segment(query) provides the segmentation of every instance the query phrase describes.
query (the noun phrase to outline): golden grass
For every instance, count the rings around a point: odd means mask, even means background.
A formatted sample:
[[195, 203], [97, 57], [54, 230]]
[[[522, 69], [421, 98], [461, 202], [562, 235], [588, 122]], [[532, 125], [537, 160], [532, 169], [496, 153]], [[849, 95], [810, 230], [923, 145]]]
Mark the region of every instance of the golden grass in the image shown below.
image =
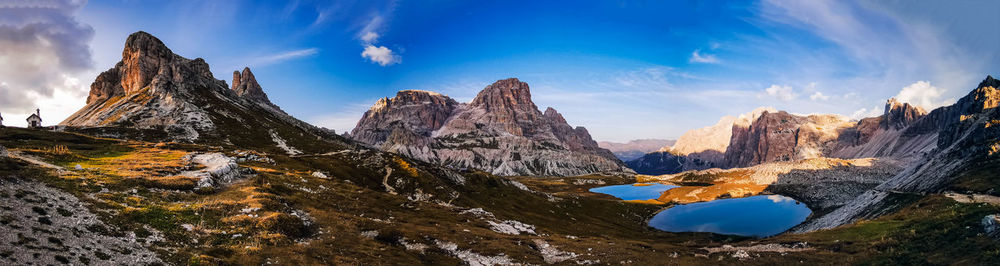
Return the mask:
[[660, 205], [665, 204], [664, 202], [654, 199], [649, 199], [647, 200], [627, 200], [624, 202], [634, 203], [645, 204]]
[[135, 178], [150, 181], [154, 184], [160, 184], [168, 187], [173, 186], [186, 186], [191, 181], [180, 177], [169, 177], [173, 173], [177, 173], [188, 165], [182, 158], [187, 152], [157, 148], [153, 148], [135, 145], [133, 151], [115, 156], [95, 158], [87, 158], [81, 161], [71, 162], [64, 166], [74, 169], [76, 164], [87, 170], [77, 171], [84, 177], [98, 181], [108, 182], [114, 179], [128, 179]]
[[419, 176], [417, 170], [404, 160], [398, 157], [394, 157], [394, 161], [399, 167], [401, 169], [406, 172], [409, 176], [413, 177], [417, 177]]
[[729, 197], [741, 197], [755, 195], [763, 191], [768, 186], [764, 185], [724, 183], [707, 186], [684, 186], [671, 189], [664, 192], [657, 200], [661, 202], [689, 203], [714, 200], [715, 199]]

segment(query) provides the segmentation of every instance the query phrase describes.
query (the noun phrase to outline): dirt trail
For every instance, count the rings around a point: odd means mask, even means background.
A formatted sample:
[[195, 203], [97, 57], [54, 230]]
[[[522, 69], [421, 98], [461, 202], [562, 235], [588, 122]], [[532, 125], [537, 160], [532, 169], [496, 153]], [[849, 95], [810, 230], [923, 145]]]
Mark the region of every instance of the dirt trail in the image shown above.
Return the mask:
[[18, 151], [10, 151], [8, 155], [9, 157], [18, 159], [43, 167], [53, 169], [60, 171], [66, 171], [66, 169], [60, 166], [59, 166], [45, 162], [38, 158], [30, 155], [23, 154]]

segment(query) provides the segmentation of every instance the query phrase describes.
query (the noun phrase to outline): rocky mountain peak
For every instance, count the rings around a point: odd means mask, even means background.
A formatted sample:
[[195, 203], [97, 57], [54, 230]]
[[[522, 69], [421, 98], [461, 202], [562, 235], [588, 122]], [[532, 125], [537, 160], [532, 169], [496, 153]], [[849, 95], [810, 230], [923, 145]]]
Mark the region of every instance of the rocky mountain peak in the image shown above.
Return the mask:
[[[428, 137], [432, 131], [441, 128], [455, 109], [459, 104], [451, 98], [438, 93], [419, 90], [404, 90], [398, 92], [394, 98], [381, 98], [366, 112], [351, 133], [352, 138], [370, 144], [377, 146], [389, 141], [389, 146], [396, 142], [417, 142], [416, 138]], [[413, 134], [402, 134], [402, 132], [410, 132]], [[395, 137], [392, 132], [396, 132]]]
[[921, 108], [907, 103], [902, 103], [894, 98], [891, 98], [886, 102], [883, 117], [884, 118], [881, 122], [881, 128], [887, 128], [902, 129], [927, 114], [927, 112]]
[[115, 66], [99, 75], [91, 85], [91, 91], [86, 105], [61, 123], [65, 126], [80, 128], [107, 128], [164, 131], [163, 139], [174, 141], [222, 141], [226, 143], [260, 146], [257, 136], [273, 135], [274, 129], [297, 130], [302, 133], [334, 138], [330, 134], [288, 115], [269, 102], [249, 68], [234, 74], [233, 86], [214, 78], [208, 64], [202, 58], [188, 59], [174, 53], [160, 40], [145, 32], [137, 32], [130, 35], [125, 41], [122, 58]]
[[987, 75], [987, 77], [976, 87], [978, 88], [989, 87], [1000, 88], [1000, 80], [994, 79], [991, 75]]
[[232, 85], [231, 89], [238, 95], [253, 101], [270, 104], [271, 103], [252, 73], [248, 67], [245, 67], [242, 72], [234, 71]]
[[551, 107], [547, 107], [547, 108], [542, 115], [555, 123], [565, 124], [567, 123], [563, 116], [559, 113], [553, 108]]
[[989, 75], [977, 86], [977, 88], [966, 97], [972, 97], [976, 104], [977, 111], [995, 108], [1000, 104], [1000, 81]]
[[507, 79], [499, 80], [488, 86], [478, 94], [470, 104], [471, 106], [484, 108], [488, 111], [520, 109], [525, 110], [538, 110], [532, 101], [529, 87], [527, 83], [519, 81], [517, 78], [509, 78]]
[[125, 94], [131, 94], [146, 87], [160, 71], [160, 69], [174, 61], [174, 54], [162, 41], [146, 32], [140, 31], [130, 35], [127, 39], [122, 54], [121, 67], [119, 73], [121, 80], [121, 84]]
[[399, 91], [395, 97], [379, 99], [364, 115], [350, 134], [351, 138], [387, 151], [406, 155], [419, 160], [462, 168], [476, 168], [500, 175], [554, 175], [563, 176], [602, 172], [630, 172], [610, 151], [600, 148], [584, 127], [572, 127], [554, 108], [548, 108], [543, 112], [539, 111], [531, 99], [528, 85], [514, 78], [497, 81], [483, 89], [470, 104], [460, 104], [448, 97], [434, 92], [414, 90]]
[[126, 41], [122, 56], [124, 58], [149, 57], [163, 59], [171, 59], [174, 53], [160, 40], [154, 36], [143, 31], [139, 31], [129, 35], [126, 40]]
[[442, 104], [449, 104], [446, 102], [455, 102], [451, 98], [435, 92], [420, 90], [403, 90], [398, 92], [393, 99], [395, 104], [419, 104], [423, 103]]

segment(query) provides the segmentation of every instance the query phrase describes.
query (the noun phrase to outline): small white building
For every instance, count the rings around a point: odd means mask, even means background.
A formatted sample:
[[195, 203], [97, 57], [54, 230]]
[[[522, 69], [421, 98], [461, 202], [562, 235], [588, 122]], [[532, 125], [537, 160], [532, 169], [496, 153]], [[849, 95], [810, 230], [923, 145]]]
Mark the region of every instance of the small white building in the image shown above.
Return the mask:
[[40, 110], [36, 108], [36, 113], [31, 115], [26, 119], [28, 124], [29, 129], [30, 128], [38, 128], [42, 127], [42, 120], [40, 116]]

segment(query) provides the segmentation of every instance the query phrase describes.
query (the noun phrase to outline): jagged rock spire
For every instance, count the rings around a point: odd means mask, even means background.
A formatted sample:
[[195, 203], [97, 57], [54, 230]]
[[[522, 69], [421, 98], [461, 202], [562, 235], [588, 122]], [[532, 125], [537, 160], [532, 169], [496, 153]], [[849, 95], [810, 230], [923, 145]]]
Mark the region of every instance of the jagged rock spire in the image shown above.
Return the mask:
[[245, 67], [242, 72], [236, 71], [233, 72], [232, 90], [238, 95], [250, 100], [269, 104], [271, 103], [252, 73], [248, 67]]
[[927, 114], [927, 112], [921, 108], [910, 104], [900, 102], [894, 98], [890, 98], [885, 105], [883, 119], [880, 125], [884, 128], [890, 128], [901, 129], [911, 124]]

